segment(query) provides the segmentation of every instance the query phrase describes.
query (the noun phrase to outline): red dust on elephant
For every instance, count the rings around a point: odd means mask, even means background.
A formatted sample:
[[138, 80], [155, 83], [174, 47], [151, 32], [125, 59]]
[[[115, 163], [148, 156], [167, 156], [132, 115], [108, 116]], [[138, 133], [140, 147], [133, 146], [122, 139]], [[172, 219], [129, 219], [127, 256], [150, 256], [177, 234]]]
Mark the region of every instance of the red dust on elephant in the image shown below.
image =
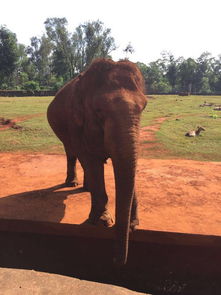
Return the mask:
[[127, 60], [116, 62], [109, 59], [99, 59], [94, 61], [88, 69], [63, 87], [57, 94], [48, 109], [48, 122], [57, 136], [63, 143], [67, 157], [67, 171], [66, 184], [76, 186], [78, 182], [76, 172], [76, 158], [80, 161], [84, 171], [84, 185], [91, 194], [91, 210], [89, 215], [88, 222], [94, 224], [101, 222], [110, 227], [113, 221], [108, 209], [108, 197], [105, 189], [104, 174], [104, 164], [108, 158], [112, 160], [115, 178], [116, 196], [116, 219], [115, 223], [116, 239], [116, 247], [115, 260], [117, 264], [122, 265], [127, 262], [129, 230], [134, 230], [138, 224], [137, 201], [135, 190], [135, 179], [138, 149], [141, 111], [146, 107], [146, 98], [144, 94], [143, 79], [141, 74], [136, 65]]

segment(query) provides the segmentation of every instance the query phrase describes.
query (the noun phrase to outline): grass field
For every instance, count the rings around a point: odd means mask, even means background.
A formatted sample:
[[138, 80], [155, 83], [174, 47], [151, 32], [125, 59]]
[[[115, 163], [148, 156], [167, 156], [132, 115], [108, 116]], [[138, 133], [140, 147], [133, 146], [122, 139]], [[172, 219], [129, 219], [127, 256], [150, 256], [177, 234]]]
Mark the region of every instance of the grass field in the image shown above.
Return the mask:
[[[217, 105], [221, 104], [221, 96], [190, 96], [186, 97], [174, 96], [165, 96], [154, 96], [154, 98], [149, 100], [149, 103], [143, 115], [142, 126], [150, 125], [154, 118], [165, 117], [167, 118], [161, 126], [160, 130], [157, 133], [157, 141], [163, 145], [165, 149], [170, 151], [170, 154], [175, 157], [198, 160], [221, 161], [221, 111], [213, 111], [214, 106], [208, 107], [200, 107], [205, 101], [213, 103]], [[201, 126], [205, 127], [206, 131], [202, 132], [200, 136], [192, 138], [185, 137], [184, 135], [187, 131], [195, 129], [197, 126]]]
[[46, 114], [47, 108], [53, 97], [28, 97], [10, 98], [0, 97], [0, 117], [12, 119], [18, 118], [24, 118], [30, 115], [29, 119], [16, 123], [24, 128], [20, 130], [7, 129], [9, 130], [0, 131], [0, 152], [14, 152], [21, 151], [30, 152], [60, 153], [64, 151], [61, 143], [56, 137], [49, 126], [47, 121]]
[[[190, 96], [186, 97], [174, 96], [156, 96], [150, 97], [147, 107], [143, 113], [141, 125], [146, 126], [153, 124], [154, 120], [158, 118], [168, 118], [162, 124], [159, 130], [156, 134], [156, 139], [165, 149], [169, 151], [170, 157], [182, 158], [211, 161], [221, 161], [221, 134], [220, 130], [221, 124], [221, 111], [213, 111], [213, 107], [200, 107], [199, 105], [204, 103], [204, 101], [211, 102], [215, 104], [221, 104], [221, 96]], [[0, 97], [0, 117], [12, 119], [30, 117], [19, 123], [24, 129], [18, 130], [11, 129], [0, 131], [0, 152], [19, 152], [17, 151], [30, 152], [59, 153], [63, 152], [63, 146], [55, 136], [47, 123], [46, 114], [47, 107], [53, 97], [33, 97], [11, 98]], [[193, 138], [188, 138], [184, 136], [186, 132], [197, 127], [199, 125], [204, 126], [206, 130], [201, 136]], [[157, 147], [155, 151], [157, 158], [162, 157], [163, 158], [167, 157], [167, 153], [163, 154], [159, 156]]]

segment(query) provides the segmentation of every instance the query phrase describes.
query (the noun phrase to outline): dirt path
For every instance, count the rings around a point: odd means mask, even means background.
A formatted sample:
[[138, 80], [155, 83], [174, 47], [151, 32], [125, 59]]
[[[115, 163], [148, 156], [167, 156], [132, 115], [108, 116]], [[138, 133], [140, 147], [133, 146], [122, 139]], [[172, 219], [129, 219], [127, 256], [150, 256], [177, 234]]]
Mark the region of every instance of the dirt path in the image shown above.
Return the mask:
[[140, 140], [143, 141], [156, 141], [156, 138], [155, 133], [160, 129], [160, 125], [166, 120], [169, 118], [163, 117], [161, 118], [155, 119], [152, 125], [141, 128], [140, 136]]
[[[158, 230], [221, 235], [221, 163], [211, 162], [201, 162], [185, 160], [178, 160], [140, 159], [138, 164], [137, 187], [139, 202], [140, 228]], [[90, 194], [81, 191], [81, 185], [77, 188], [59, 188], [58, 184], [63, 183], [65, 176], [65, 156], [60, 155], [28, 154], [17, 154], [1, 153], [0, 158], [0, 173], [1, 177], [0, 198], [0, 217], [50, 221], [66, 223], [81, 223], [86, 219], [90, 209]], [[114, 182], [111, 161], [105, 167], [105, 177], [107, 189], [110, 199], [110, 210], [114, 216]], [[82, 170], [78, 164], [80, 184], [82, 184]]]
[[158, 154], [166, 153], [168, 154], [169, 152], [165, 150], [165, 149], [158, 141], [157, 143], [156, 133], [160, 128], [161, 124], [166, 120], [169, 118], [165, 117], [162, 117], [154, 120], [152, 125], [151, 125], [141, 128], [140, 137], [140, 144], [141, 142], [140, 149], [140, 156], [146, 158], [146, 157], [151, 158], [155, 158], [157, 153]]

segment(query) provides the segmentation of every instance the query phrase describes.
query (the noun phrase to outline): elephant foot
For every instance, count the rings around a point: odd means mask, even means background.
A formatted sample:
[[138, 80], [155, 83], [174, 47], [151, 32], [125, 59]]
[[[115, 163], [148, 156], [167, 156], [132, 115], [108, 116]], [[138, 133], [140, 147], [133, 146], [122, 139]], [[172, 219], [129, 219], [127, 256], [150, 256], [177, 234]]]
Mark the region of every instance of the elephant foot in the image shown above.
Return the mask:
[[133, 219], [130, 223], [130, 232], [132, 232], [136, 230], [136, 228], [139, 224], [139, 219], [137, 218], [135, 219]]
[[99, 227], [99, 225], [107, 227], [111, 227], [112, 226], [114, 222], [111, 215], [108, 211], [106, 211], [99, 217], [95, 216], [91, 216], [91, 214], [87, 221], [87, 223], [93, 224], [94, 225], [98, 225]]
[[67, 177], [65, 181], [65, 185], [68, 187], [77, 187], [79, 184], [77, 179], [69, 178]]
[[73, 182], [75, 181], [71, 182], [65, 182], [65, 186], [68, 187], [77, 187], [78, 186], [78, 182]]
[[106, 227], [111, 227], [114, 223], [114, 222], [111, 215], [108, 211], [105, 211], [99, 219], [99, 221], [97, 222], [101, 223]]

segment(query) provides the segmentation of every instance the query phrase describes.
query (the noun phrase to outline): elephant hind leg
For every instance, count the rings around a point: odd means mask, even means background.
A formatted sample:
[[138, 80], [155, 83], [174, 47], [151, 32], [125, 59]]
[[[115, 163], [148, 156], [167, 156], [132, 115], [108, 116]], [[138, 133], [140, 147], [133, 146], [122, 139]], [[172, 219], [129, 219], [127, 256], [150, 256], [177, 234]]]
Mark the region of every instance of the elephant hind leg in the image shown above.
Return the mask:
[[113, 226], [113, 220], [107, 208], [108, 202], [108, 197], [106, 193], [104, 179], [104, 167], [103, 163], [97, 160], [88, 159], [83, 166], [85, 174], [85, 179], [87, 187], [91, 194], [91, 210], [87, 222], [96, 225], [101, 224], [107, 227]]
[[67, 150], [65, 147], [67, 159], [67, 176], [65, 182], [66, 186], [71, 186], [76, 187], [78, 185], [78, 181], [76, 169], [76, 165], [77, 157], [71, 153], [67, 151]]
[[65, 182], [66, 185], [69, 186], [74, 186], [74, 187], [78, 186], [78, 181], [76, 169], [76, 164], [77, 158], [75, 156], [69, 157], [71, 156], [67, 156], [67, 176]]

